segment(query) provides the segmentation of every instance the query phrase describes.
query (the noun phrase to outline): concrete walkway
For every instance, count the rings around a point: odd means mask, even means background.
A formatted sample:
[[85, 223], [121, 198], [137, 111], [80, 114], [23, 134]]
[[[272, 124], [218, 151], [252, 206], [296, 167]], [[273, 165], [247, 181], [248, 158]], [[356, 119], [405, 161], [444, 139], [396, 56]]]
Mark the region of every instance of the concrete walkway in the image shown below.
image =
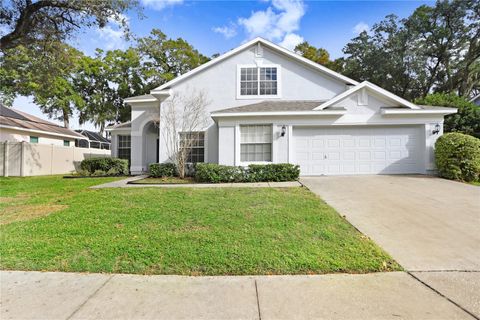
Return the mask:
[[103, 184], [90, 187], [91, 189], [114, 188], [143, 188], [147, 187], [162, 188], [176, 188], [180, 187], [185, 188], [237, 188], [246, 187], [251, 188], [262, 187], [266, 188], [270, 187], [274, 188], [293, 187], [301, 187], [302, 185], [299, 181], [283, 182], [270, 182], [248, 183], [209, 183], [187, 184], [129, 184], [129, 182], [143, 179], [149, 177], [145, 175], [143, 176], [138, 176], [130, 177], [125, 179]]
[[333, 176], [331, 177], [306, 177], [301, 179], [302, 183], [333, 207], [353, 225], [376, 242], [416, 278], [480, 318], [480, 187], [428, 176]]
[[1, 295], [0, 319], [11, 319], [222, 319], [429, 319], [475, 319], [471, 315], [406, 273], [400, 272], [357, 275], [344, 274], [311, 276], [266, 276], [210, 277], [156, 276], [91, 274], [39, 272], [4, 271], [0, 273]]

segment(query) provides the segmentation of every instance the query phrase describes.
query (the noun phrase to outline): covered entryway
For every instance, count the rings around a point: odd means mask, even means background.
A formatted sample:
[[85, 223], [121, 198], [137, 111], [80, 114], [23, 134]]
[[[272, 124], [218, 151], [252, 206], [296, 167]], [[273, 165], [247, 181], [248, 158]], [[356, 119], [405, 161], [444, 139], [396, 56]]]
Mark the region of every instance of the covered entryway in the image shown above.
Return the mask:
[[292, 144], [293, 156], [293, 162], [300, 165], [302, 175], [339, 175], [362, 174], [392, 174], [425, 173], [424, 151], [425, 143], [423, 126], [345, 126], [329, 127], [294, 127]]

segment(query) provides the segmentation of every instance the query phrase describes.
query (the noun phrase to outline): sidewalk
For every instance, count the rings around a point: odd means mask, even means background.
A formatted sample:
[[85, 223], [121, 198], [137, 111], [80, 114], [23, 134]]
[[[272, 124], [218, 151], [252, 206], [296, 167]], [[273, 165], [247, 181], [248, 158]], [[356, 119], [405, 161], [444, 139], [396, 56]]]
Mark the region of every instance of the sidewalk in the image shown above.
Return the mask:
[[333, 319], [474, 319], [470, 315], [405, 272], [379, 273], [359, 275], [344, 274], [305, 276], [269, 276], [203, 277], [121, 275], [7, 271], [0, 271], [1, 296], [0, 319], [7, 319], [220, 319], [310, 319], [314, 318]]

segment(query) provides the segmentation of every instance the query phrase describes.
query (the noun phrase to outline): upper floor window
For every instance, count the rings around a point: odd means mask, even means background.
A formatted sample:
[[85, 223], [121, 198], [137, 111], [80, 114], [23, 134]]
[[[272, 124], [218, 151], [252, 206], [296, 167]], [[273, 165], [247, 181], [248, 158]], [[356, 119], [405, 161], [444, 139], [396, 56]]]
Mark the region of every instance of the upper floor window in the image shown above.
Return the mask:
[[279, 96], [279, 66], [265, 66], [261, 67], [251, 66], [239, 66], [239, 97], [264, 96]]

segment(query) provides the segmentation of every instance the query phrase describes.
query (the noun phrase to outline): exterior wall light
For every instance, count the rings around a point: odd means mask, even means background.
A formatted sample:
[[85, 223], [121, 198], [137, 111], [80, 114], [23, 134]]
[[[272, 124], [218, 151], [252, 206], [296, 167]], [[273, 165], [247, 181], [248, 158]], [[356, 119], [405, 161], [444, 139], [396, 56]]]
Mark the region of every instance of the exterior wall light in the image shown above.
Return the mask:
[[286, 127], [284, 124], [281, 129], [281, 137], [284, 137], [286, 133]]
[[437, 135], [435, 134], [439, 134], [440, 130], [440, 126], [437, 122], [437, 124], [435, 124], [434, 131], [433, 129], [432, 134]]

